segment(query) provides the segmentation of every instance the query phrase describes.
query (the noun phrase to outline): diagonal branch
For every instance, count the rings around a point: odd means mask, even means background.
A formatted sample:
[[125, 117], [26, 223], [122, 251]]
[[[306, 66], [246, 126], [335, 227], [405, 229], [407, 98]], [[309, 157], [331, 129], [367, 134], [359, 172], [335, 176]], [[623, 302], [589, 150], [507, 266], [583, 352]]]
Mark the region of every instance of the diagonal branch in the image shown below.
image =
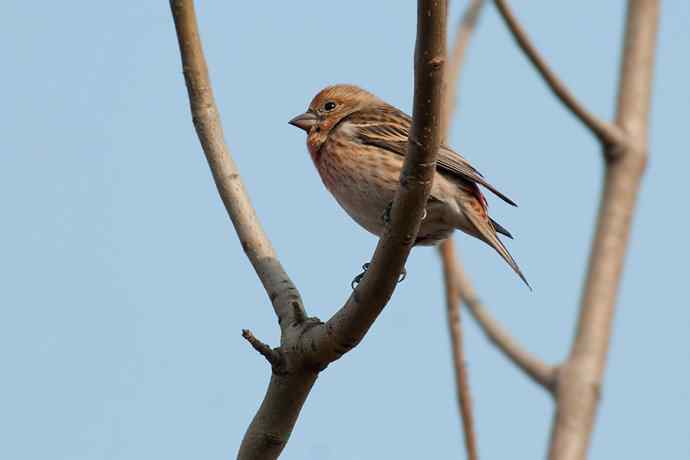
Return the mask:
[[461, 298], [487, 337], [503, 354], [526, 374], [536, 383], [553, 393], [556, 383], [558, 369], [545, 363], [524, 349], [491, 315], [479, 299], [472, 285], [459, 264], [456, 269], [456, 280]]
[[526, 32], [512, 12], [506, 0], [494, 0], [501, 15], [517, 43], [540, 74], [554, 94], [582, 123], [586, 125], [601, 142], [607, 145], [614, 145], [621, 144], [624, 139], [624, 135], [618, 127], [600, 119], [587, 110], [575, 97], [567, 87], [551, 69], [529, 38]]
[[306, 316], [300, 294], [279, 262], [269, 239], [263, 230], [249, 199], [234, 161], [225, 142], [223, 130], [218, 109], [216, 105], [198, 30], [193, 1], [189, 0], [176, 1], [172, 0], [170, 4], [175, 24], [194, 126], [210, 168], [219, 194], [236, 231], [243, 249], [253, 266], [272, 302], [282, 328]]
[[279, 366], [280, 362], [280, 355], [269, 346], [254, 336], [252, 332], [247, 329], [242, 329], [242, 337], [246, 339], [251, 346], [267, 360], [274, 368]]

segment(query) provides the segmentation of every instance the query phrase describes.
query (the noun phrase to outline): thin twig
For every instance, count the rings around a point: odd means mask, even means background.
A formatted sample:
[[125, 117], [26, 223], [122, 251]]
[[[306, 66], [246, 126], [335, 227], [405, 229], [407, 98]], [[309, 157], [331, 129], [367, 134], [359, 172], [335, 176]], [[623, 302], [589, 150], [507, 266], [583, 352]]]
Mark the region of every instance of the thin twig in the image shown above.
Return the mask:
[[447, 320], [451, 339], [453, 360], [456, 382], [456, 393], [463, 424], [465, 446], [468, 460], [477, 460], [478, 456], [472, 408], [472, 403], [466, 366], [464, 356], [460, 301], [460, 294], [457, 284], [458, 273], [457, 275], [458, 266], [454, 251], [454, 245], [451, 237], [440, 246], [440, 250], [443, 266], [447, 308]]
[[529, 38], [526, 32], [512, 12], [506, 0], [494, 0], [501, 15], [517, 43], [538, 71], [549, 87], [556, 96], [575, 116], [591, 130], [594, 135], [607, 145], [614, 145], [621, 144], [625, 138], [620, 129], [616, 126], [600, 119], [590, 112], [580, 103], [566, 86], [551, 69]]
[[252, 332], [247, 329], [242, 329], [242, 335], [256, 351], [260, 353], [273, 367], [279, 365], [280, 355], [276, 352], [269, 346], [254, 336]]

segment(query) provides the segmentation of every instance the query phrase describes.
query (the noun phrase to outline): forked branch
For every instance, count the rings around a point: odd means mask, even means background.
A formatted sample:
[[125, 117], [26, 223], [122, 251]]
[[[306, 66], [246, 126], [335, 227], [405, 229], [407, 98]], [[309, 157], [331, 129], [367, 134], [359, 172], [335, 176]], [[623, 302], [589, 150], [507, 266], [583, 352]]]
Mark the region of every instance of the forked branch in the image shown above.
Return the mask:
[[531, 378], [549, 390], [555, 396], [556, 412], [553, 423], [548, 458], [552, 460], [582, 460], [586, 458], [598, 406], [618, 293], [636, 203], [648, 156], [647, 136], [659, 10], [659, 0], [628, 0], [625, 40], [620, 78], [616, 125], [602, 122], [583, 107], [548, 66], [531, 42], [504, 0], [495, 0], [501, 14], [519, 45], [555, 94], [600, 140], [606, 164], [604, 184], [575, 337], [568, 358], [557, 368], [549, 367], [523, 350], [495, 321], [483, 307], [459, 265], [455, 263], [448, 245], [443, 251], [446, 278], [455, 270], [458, 292], [490, 340]]
[[380, 240], [366, 275], [342, 308], [326, 324], [315, 318], [308, 318], [298, 291], [281, 266], [269, 241], [260, 226], [226, 146], [202, 48], [192, 0], [171, 0], [171, 9], [175, 23], [194, 124], [221, 197], [246, 253], [260, 278], [277, 314], [281, 328], [281, 345], [278, 351], [271, 350], [247, 331], [243, 336], [272, 363], [280, 359], [280, 372], [273, 372], [266, 395], [243, 439], [238, 455], [240, 459], [276, 459], [287, 442], [304, 403], [321, 370], [359, 343], [390, 298], [417, 234], [431, 186], [440, 139], [440, 125], [442, 86], [445, 68], [446, 0], [419, 0], [416, 50], [415, 55], [415, 83], [412, 126], [410, 132], [409, 147], [400, 178], [400, 186], [393, 202], [390, 225]]
[[608, 157], [617, 160], [607, 162], [600, 205], [580, 307], [580, 313], [574, 341], [568, 358], [561, 367], [557, 390], [557, 405], [548, 457], [553, 460], [580, 460], [585, 458], [590, 441], [600, 396], [619, 288], [634, 214], [642, 178], [646, 167], [648, 152], [647, 137], [659, 11], [659, 0], [629, 0], [620, 77], [616, 122], [629, 139], [624, 145], [602, 145]]
[[583, 104], [579, 102], [559, 77], [553, 72], [532, 42], [508, 5], [507, 0], [494, 0], [501, 15], [517, 43], [556, 96], [582, 123], [586, 125], [601, 142], [607, 145], [621, 144], [624, 138], [619, 128], [598, 118], [586, 109]]

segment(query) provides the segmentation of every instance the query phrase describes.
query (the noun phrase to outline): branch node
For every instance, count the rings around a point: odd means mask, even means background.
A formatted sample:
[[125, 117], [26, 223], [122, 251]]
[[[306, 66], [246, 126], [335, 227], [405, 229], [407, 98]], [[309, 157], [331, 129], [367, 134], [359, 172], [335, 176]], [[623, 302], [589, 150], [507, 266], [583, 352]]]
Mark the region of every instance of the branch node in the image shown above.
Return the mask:
[[293, 308], [293, 313], [295, 325], [298, 325], [303, 323], [307, 318], [304, 310], [300, 303], [297, 301], [293, 301], [291, 304], [292, 310]]
[[436, 56], [429, 61], [429, 65], [434, 69], [432, 70], [438, 70], [444, 65], [445, 61], [446, 60], [444, 56]]
[[564, 83], [550, 67], [531, 41], [526, 32], [511, 10], [506, 0], [495, 0], [496, 5], [503, 19], [515, 40], [524, 53], [531, 62], [553, 93], [604, 145], [620, 143], [623, 139], [620, 132], [615, 126], [600, 119], [586, 109], [575, 97]]

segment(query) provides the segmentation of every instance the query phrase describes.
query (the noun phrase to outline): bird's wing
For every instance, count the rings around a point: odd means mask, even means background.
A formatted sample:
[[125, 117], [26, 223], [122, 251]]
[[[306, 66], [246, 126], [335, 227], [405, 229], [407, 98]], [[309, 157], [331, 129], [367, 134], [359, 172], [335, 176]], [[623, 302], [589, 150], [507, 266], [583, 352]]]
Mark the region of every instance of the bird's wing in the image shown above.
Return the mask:
[[[412, 120], [407, 114], [391, 106], [381, 108], [360, 110], [351, 114], [345, 119], [357, 129], [356, 134], [360, 142], [388, 150], [404, 157], [407, 151], [409, 130]], [[464, 158], [445, 145], [441, 145], [437, 162], [437, 169], [441, 172], [451, 176], [470, 181], [481, 185], [509, 204], [517, 206], [515, 202], [499, 191], [492, 185]]]

